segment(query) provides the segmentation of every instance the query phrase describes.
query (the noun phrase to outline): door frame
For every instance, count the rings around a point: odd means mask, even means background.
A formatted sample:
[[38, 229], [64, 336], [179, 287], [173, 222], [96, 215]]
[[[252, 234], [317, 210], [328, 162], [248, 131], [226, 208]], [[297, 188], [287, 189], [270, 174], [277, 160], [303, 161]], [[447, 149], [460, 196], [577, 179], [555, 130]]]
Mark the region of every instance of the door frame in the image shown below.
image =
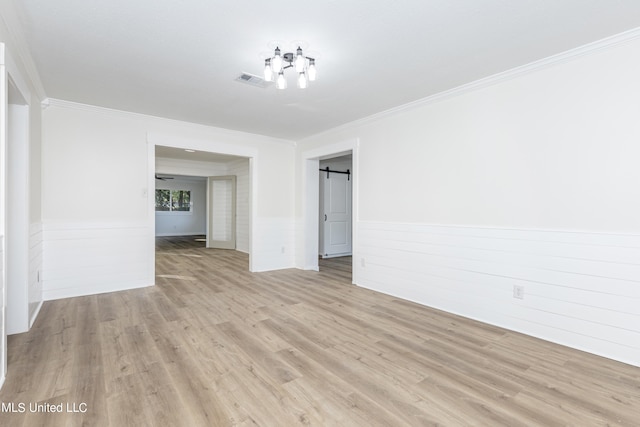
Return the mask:
[[[24, 291], [24, 297], [20, 300], [25, 303], [22, 308], [25, 312], [20, 320], [20, 331], [29, 329], [37, 316], [42, 305], [42, 297], [40, 275], [41, 264], [30, 259], [30, 216], [32, 187], [30, 182], [31, 140], [30, 128], [32, 108], [32, 94], [28, 83], [12, 56], [6, 48], [5, 44], [0, 41], [0, 242], [2, 246], [0, 253], [2, 260], [0, 264], [1, 311], [0, 330], [0, 389], [4, 383], [7, 370], [7, 332], [16, 332], [15, 325], [8, 319], [7, 304], [12, 293]], [[19, 126], [21, 135], [20, 142], [26, 144], [20, 154], [18, 164], [8, 162], [8, 151], [15, 141], [10, 141], [8, 127]], [[21, 201], [21, 205], [17, 208], [7, 202], [8, 192], [16, 183], [8, 183], [9, 178], [19, 181], [17, 188], [26, 189], [25, 199]], [[37, 279], [39, 292], [32, 312], [28, 306], [29, 298], [29, 287], [33, 279]], [[26, 217], [19, 219], [19, 224], [8, 223], [9, 216], [24, 215], [26, 211]], [[7, 241], [7, 228], [15, 226], [13, 241]], [[10, 104], [18, 107], [17, 115], [12, 118], [9, 109]], [[20, 279], [19, 283], [8, 280], [13, 275], [7, 270], [13, 270]], [[7, 256], [7, 252], [19, 251], [17, 260]], [[33, 266], [37, 271], [31, 272]]]
[[155, 285], [155, 169], [155, 145], [185, 149], [192, 149], [197, 151], [238, 156], [248, 158], [249, 162], [249, 222], [248, 226], [249, 240], [249, 271], [254, 272], [254, 252], [255, 240], [253, 236], [256, 228], [257, 185], [258, 149], [221, 142], [214, 139], [194, 139], [185, 137], [181, 135], [149, 132], [147, 136], [147, 189], [143, 190], [148, 202], [148, 209], [149, 238], [147, 249], [149, 264], [147, 268], [150, 283]]
[[30, 106], [25, 95], [15, 83], [10, 73], [7, 73], [8, 100], [6, 114], [6, 149], [4, 153], [7, 161], [6, 165], [5, 200], [10, 208], [5, 211], [5, 263], [7, 285], [6, 294], [6, 331], [8, 335], [26, 332], [31, 328], [37, 314], [37, 309], [31, 317], [30, 302], [30, 249], [30, 150]]
[[302, 153], [303, 205], [303, 246], [299, 254], [301, 258], [303, 269], [318, 271], [319, 223], [319, 164], [320, 160], [341, 156], [351, 153], [353, 170], [351, 175], [352, 183], [352, 283], [357, 284], [358, 269], [356, 261], [359, 250], [358, 243], [359, 199], [359, 138], [354, 138], [348, 140], [312, 149]]

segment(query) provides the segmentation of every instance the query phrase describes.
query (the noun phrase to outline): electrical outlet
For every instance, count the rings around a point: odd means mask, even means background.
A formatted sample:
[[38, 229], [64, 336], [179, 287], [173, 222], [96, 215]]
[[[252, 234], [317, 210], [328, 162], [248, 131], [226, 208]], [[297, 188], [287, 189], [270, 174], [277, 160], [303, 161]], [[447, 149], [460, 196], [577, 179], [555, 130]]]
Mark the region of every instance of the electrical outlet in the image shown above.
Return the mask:
[[523, 299], [524, 297], [524, 287], [520, 285], [514, 285], [513, 288], [513, 297], [519, 299]]
[[281, 249], [281, 253], [284, 254], [285, 252], [285, 246], [282, 246]]
[[363, 258], [361, 258], [361, 267], [365, 268], [364, 267], [366, 266], [365, 259]]

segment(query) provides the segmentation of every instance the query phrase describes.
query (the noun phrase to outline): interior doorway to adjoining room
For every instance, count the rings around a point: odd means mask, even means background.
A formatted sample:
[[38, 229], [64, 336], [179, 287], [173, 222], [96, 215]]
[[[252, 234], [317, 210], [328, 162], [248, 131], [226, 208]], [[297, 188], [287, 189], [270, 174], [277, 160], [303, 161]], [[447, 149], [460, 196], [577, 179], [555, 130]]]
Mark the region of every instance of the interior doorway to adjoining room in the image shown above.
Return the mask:
[[[349, 269], [349, 275], [352, 283], [357, 283], [357, 271], [354, 260], [357, 256], [357, 230], [356, 226], [358, 211], [358, 149], [359, 143], [358, 139], [351, 139], [339, 143], [327, 145], [312, 149], [302, 153], [303, 201], [303, 245], [300, 252], [300, 260], [302, 267], [306, 270], [316, 270], [340, 267]], [[343, 224], [341, 227], [350, 229], [350, 234], [343, 234], [351, 236], [351, 256], [347, 255], [349, 251], [344, 251], [344, 257], [328, 258], [330, 257], [321, 258], [320, 234], [321, 230], [321, 219], [324, 223], [324, 212], [320, 212], [320, 190], [321, 162], [323, 162], [325, 176], [326, 178], [326, 161], [331, 162], [332, 158], [346, 163], [337, 166], [347, 167], [350, 171], [347, 176], [351, 191], [350, 220], [347, 225]]]
[[[226, 239], [224, 247], [246, 253], [250, 255], [251, 203], [251, 159], [247, 157], [164, 146], [155, 146], [154, 162], [155, 236], [154, 254], [171, 247], [175, 251], [205, 247], [222, 248], [210, 239], [232, 236], [232, 240]], [[225, 185], [228, 181], [233, 182], [233, 192], [220, 191], [220, 181]]]
[[321, 259], [337, 258], [344, 258], [342, 263], [319, 262], [319, 268], [342, 265], [349, 261], [352, 254], [352, 181], [351, 176], [353, 169], [352, 154], [348, 154], [319, 161], [319, 245], [318, 252]]

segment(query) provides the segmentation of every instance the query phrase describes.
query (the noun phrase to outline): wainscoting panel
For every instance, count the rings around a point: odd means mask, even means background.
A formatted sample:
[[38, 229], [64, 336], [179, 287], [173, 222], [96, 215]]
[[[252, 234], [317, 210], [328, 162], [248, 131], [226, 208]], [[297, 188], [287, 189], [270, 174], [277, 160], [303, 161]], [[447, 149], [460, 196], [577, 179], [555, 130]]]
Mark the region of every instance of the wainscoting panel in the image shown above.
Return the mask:
[[292, 220], [285, 218], [258, 218], [256, 221], [256, 228], [254, 232], [253, 250], [252, 254], [253, 258], [253, 271], [257, 272], [275, 270], [294, 267], [295, 226]]
[[[359, 285], [464, 316], [635, 365], [640, 367], [640, 235], [470, 227], [368, 222], [359, 222], [356, 266]], [[523, 299], [514, 297], [514, 287], [522, 287]]]
[[41, 274], [43, 266], [43, 228], [41, 222], [30, 224], [29, 247], [29, 289], [28, 293], [29, 297], [29, 328], [33, 325], [43, 301], [43, 291], [41, 278]]
[[44, 259], [41, 277], [43, 284], [43, 297], [47, 300], [109, 292], [154, 285], [154, 277], [150, 276], [150, 272], [154, 271], [151, 265], [153, 261], [147, 243], [153, 238], [154, 230], [146, 224], [139, 223], [125, 224], [91, 224], [45, 223], [43, 228], [44, 242]]

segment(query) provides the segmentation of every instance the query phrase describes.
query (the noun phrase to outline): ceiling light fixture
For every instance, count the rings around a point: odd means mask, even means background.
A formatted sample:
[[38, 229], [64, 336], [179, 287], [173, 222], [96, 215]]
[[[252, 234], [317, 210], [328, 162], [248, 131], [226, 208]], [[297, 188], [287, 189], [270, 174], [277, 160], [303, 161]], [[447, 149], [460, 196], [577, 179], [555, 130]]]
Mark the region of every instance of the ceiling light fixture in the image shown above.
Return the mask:
[[295, 54], [291, 52], [282, 53], [279, 47], [275, 47], [274, 54], [271, 58], [265, 59], [264, 74], [264, 79], [271, 82], [275, 80], [277, 89], [286, 89], [287, 83], [284, 73], [287, 68], [294, 68], [297, 74], [297, 86], [302, 89], [308, 87], [308, 82], [316, 80], [317, 73], [315, 63], [315, 59], [304, 55], [302, 49], [299, 45]]

